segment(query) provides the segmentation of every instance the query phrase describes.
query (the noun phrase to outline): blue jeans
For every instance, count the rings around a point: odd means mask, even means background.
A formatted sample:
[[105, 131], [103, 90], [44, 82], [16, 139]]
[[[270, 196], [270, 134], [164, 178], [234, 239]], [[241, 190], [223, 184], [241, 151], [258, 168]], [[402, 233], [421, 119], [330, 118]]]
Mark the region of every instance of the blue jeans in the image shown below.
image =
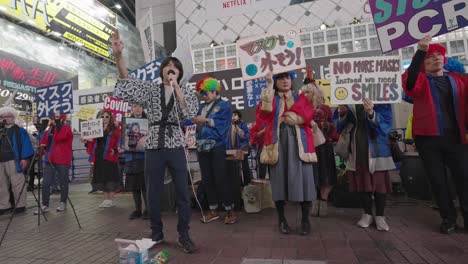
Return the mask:
[[145, 177], [147, 192], [147, 199], [149, 207], [150, 223], [153, 236], [163, 237], [163, 224], [161, 218], [161, 194], [163, 193], [164, 181], [164, 176], [166, 168], [170, 168], [173, 172], [173, 179], [175, 184], [176, 194], [176, 202], [178, 213], [178, 219], [177, 230], [181, 238], [187, 238], [188, 236], [190, 217], [191, 213], [188, 186], [188, 173], [185, 152], [183, 148], [175, 149], [150, 149], [146, 150], [145, 161]]
[[68, 180], [70, 166], [62, 165], [52, 164], [48, 162], [44, 162], [43, 171], [43, 175], [42, 198], [42, 205], [49, 206], [50, 195], [50, 191], [51, 187], [55, 181], [55, 175], [57, 175], [58, 180], [60, 187], [60, 191], [61, 195], [60, 198], [60, 202], [66, 203], [68, 196], [69, 183]]

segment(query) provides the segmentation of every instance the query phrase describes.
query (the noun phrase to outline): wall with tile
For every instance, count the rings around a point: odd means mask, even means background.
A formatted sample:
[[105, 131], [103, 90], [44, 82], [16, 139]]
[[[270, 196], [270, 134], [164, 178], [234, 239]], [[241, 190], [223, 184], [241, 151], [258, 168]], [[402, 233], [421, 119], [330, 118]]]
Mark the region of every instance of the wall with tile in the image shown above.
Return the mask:
[[206, 47], [213, 41], [220, 45], [234, 43], [237, 39], [275, 30], [281, 28], [294, 28], [315, 30], [323, 24], [340, 26], [349, 24], [355, 18], [365, 21], [370, 19], [369, 7], [366, 0], [358, 0], [354, 1], [344, 0], [317, 0], [301, 4], [293, 5], [280, 8], [260, 11], [241, 15], [210, 20], [205, 19], [206, 8], [205, 7], [205, 0], [175, 0], [176, 17], [177, 27], [177, 38], [179, 42], [188, 31], [191, 37], [192, 44], [194, 48]]

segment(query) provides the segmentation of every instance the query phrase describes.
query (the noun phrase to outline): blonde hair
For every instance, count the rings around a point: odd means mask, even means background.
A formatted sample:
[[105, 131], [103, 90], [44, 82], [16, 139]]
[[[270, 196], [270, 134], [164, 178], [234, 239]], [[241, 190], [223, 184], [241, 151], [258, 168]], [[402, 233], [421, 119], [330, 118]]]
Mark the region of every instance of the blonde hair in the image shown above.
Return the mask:
[[324, 96], [322, 89], [315, 83], [313, 82], [302, 86], [301, 91], [301, 93], [306, 92], [312, 92], [313, 94], [313, 102], [312, 102], [315, 108], [316, 108], [321, 105], [323, 101], [322, 100]]

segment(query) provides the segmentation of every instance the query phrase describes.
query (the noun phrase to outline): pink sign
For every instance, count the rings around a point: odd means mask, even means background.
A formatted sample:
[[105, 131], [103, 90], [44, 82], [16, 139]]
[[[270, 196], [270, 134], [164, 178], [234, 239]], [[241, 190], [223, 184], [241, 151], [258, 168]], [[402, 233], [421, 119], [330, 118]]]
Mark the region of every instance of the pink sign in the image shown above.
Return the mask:
[[122, 121], [122, 118], [128, 110], [129, 108], [129, 103], [117, 98], [109, 96], [105, 96], [104, 99], [104, 105], [103, 110], [108, 110], [112, 112], [116, 120], [120, 122]]

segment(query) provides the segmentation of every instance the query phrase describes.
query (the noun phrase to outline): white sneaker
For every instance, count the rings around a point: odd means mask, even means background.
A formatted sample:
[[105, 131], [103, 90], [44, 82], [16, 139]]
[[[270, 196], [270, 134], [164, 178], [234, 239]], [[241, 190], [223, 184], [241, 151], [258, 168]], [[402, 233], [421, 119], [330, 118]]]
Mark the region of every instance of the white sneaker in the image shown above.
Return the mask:
[[361, 218], [357, 223], [358, 226], [365, 228], [369, 227], [373, 222], [373, 216], [368, 214], [363, 214]]
[[112, 200], [105, 200], [98, 206], [101, 208], [106, 208], [113, 207], [114, 205]]
[[377, 230], [382, 231], [389, 231], [389, 227], [388, 224], [387, 224], [384, 216], [376, 216], [375, 219]]
[[313, 202], [311, 213], [311, 216], [316, 217], [318, 217], [319, 216], [320, 202], [319, 200], [315, 200], [317, 201]]
[[59, 207], [57, 207], [56, 211], [59, 212], [64, 212], [66, 209], [66, 204], [64, 202], [60, 202]]
[[48, 206], [42, 205], [40, 209], [41, 210], [37, 210], [32, 213], [35, 215], [37, 215], [41, 213], [43, 214], [49, 211], [49, 210]]
[[328, 214], [328, 202], [323, 200], [318, 201], [320, 202], [319, 216], [324, 217], [322, 216], [327, 216]]

